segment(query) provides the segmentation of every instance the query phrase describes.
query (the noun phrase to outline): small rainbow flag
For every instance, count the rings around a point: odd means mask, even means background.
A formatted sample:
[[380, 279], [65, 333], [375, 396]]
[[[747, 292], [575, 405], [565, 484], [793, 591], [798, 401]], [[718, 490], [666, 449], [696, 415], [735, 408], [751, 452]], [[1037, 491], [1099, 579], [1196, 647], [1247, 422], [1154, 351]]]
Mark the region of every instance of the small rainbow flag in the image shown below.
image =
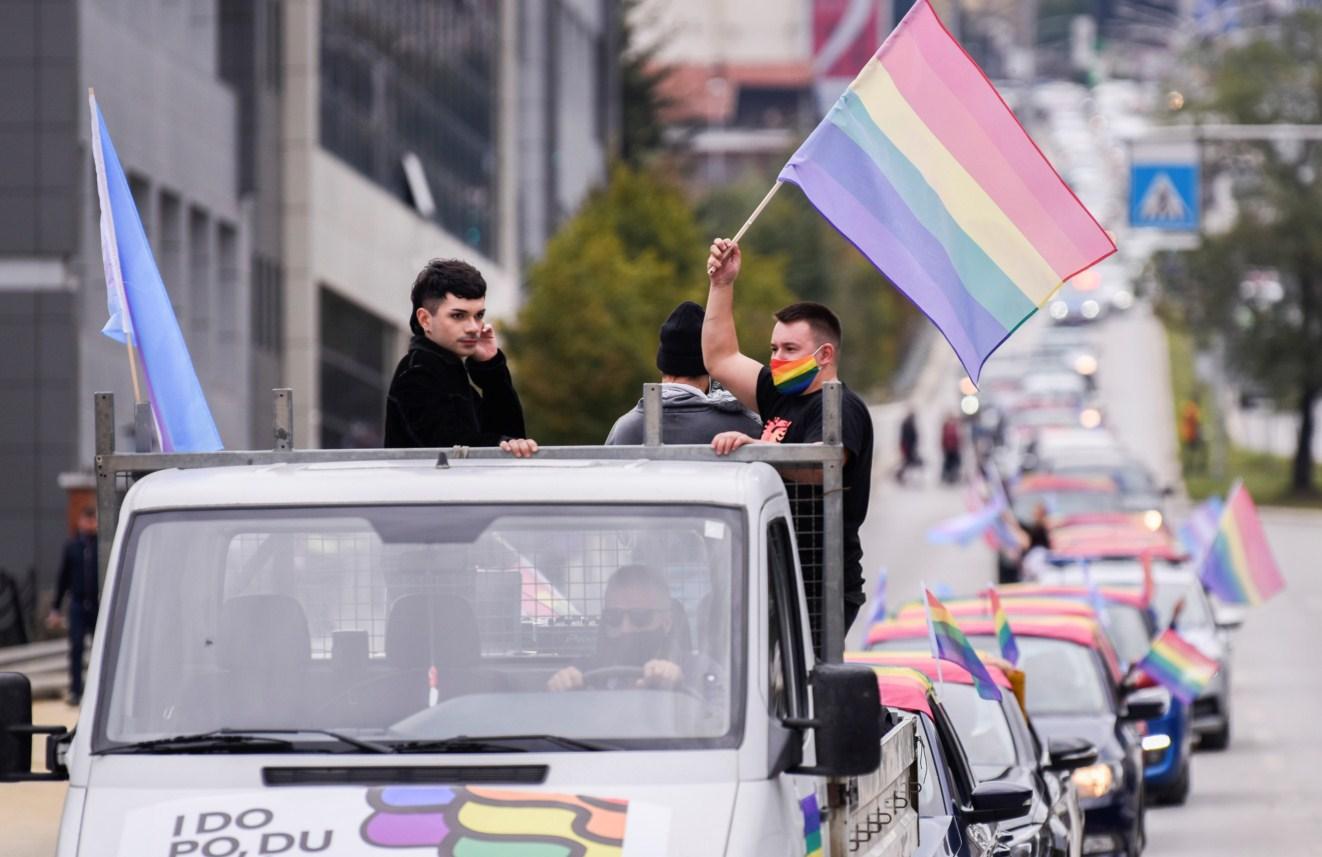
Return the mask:
[[821, 829], [821, 814], [817, 796], [815, 792], [799, 800], [804, 823], [804, 837], [805, 857], [820, 857], [823, 853], [823, 841]]
[[975, 383], [987, 357], [1070, 278], [1115, 252], [1115, 244], [1049, 164], [984, 74], [944, 26], [928, 0], [918, 0], [781, 172], [778, 180], [798, 185], [819, 212], [927, 315], [944, 334]]
[[969, 672], [978, 695], [986, 699], [1001, 700], [999, 689], [950, 612], [933, 593], [924, 588], [934, 657], [952, 662]]
[[1215, 538], [1204, 557], [1200, 573], [1203, 583], [1222, 600], [1229, 603], [1256, 605], [1270, 598], [1282, 590], [1285, 585], [1265, 535], [1253, 501], [1243, 485], [1237, 483], [1230, 492], [1220, 519]]
[[1150, 651], [1135, 665], [1156, 681], [1170, 690], [1171, 694], [1186, 704], [1192, 704], [1217, 672], [1219, 663], [1205, 655], [1185, 640], [1172, 628], [1165, 631], [1155, 640]]
[[778, 366], [772, 370], [772, 380], [777, 390], [785, 395], [796, 395], [807, 389], [816, 377], [812, 370], [817, 366], [815, 356], [810, 354], [798, 359]]
[[997, 592], [993, 587], [987, 590], [989, 596], [999, 649], [1002, 657], [1013, 665], [1017, 666], [1019, 658], [1019, 652], [1014, 634], [1011, 628]]

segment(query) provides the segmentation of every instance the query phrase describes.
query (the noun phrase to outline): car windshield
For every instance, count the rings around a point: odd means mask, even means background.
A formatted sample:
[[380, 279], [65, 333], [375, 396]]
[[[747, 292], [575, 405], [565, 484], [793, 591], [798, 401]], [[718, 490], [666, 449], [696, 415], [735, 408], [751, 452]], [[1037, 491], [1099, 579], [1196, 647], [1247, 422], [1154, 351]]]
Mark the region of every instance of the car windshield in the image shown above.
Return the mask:
[[1151, 646], [1151, 637], [1147, 621], [1142, 610], [1130, 604], [1107, 602], [1106, 607], [1106, 629], [1121, 661], [1127, 665], [1135, 663], [1147, 653]]
[[331, 730], [391, 746], [466, 736], [552, 735], [625, 747], [725, 746], [734, 742], [740, 721], [732, 654], [741, 639], [744, 519], [736, 510], [707, 506], [415, 505], [162, 512], [134, 515], [120, 573], [109, 661], [97, 748], [221, 729]]
[[971, 685], [948, 683], [941, 689], [941, 702], [952, 719], [969, 761], [973, 766], [1010, 767], [1016, 765], [1017, 757], [1010, 729], [1000, 702], [981, 698]]
[[1177, 630], [1208, 630], [1216, 624], [1205, 593], [1198, 582], [1194, 580], [1158, 583], [1155, 590], [1154, 600], [1159, 620], [1158, 625], [1163, 628], [1169, 625], [1173, 608], [1182, 597], [1184, 604], [1176, 624]]
[[[1068, 641], [1048, 638], [1020, 636], [1017, 640], [1020, 656], [1018, 667], [1025, 672], [1026, 706], [1031, 717], [1059, 715], [1097, 715], [1111, 711], [1111, 701], [1107, 688], [1107, 679], [1098, 660], [1091, 649]], [[968, 638], [975, 648], [994, 650], [998, 641], [991, 635], [973, 635]]]
[[1049, 491], [1018, 492], [1013, 499], [1013, 506], [1016, 516], [1023, 521], [1033, 520], [1035, 509], [1039, 503], [1045, 506], [1048, 514], [1058, 517], [1067, 517], [1076, 515], [1097, 514], [1120, 511], [1122, 507], [1120, 494], [1108, 491]]

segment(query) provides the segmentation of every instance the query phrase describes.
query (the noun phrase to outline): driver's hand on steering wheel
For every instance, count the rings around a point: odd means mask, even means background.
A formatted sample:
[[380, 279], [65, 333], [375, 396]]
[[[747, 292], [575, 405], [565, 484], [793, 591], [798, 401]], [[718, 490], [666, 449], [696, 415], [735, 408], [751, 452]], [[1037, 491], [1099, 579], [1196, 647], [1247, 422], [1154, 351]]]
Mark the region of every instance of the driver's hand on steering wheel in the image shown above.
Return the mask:
[[568, 666], [556, 673], [548, 680], [547, 689], [553, 692], [560, 692], [583, 689], [584, 685], [583, 675], [576, 667]]
[[669, 661], [655, 658], [644, 665], [642, 678], [638, 682], [638, 686], [656, 689], [673, 689], [679, 686], [683, 679], [683, 673], [678, 665]]

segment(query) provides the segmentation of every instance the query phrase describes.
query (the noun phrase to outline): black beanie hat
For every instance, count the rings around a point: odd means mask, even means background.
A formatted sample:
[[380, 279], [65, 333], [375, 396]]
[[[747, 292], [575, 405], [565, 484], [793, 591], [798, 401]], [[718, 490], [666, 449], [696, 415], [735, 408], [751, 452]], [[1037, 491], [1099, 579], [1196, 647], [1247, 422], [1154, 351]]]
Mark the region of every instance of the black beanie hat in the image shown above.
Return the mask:
[[685, 301], [675, 308], [661, 327], [656, 364], [662, 374], [681, 377], [696, 377], [708, 374], [702, 356], [701, 335], [705, 312], [701, 306], [691, 301]]

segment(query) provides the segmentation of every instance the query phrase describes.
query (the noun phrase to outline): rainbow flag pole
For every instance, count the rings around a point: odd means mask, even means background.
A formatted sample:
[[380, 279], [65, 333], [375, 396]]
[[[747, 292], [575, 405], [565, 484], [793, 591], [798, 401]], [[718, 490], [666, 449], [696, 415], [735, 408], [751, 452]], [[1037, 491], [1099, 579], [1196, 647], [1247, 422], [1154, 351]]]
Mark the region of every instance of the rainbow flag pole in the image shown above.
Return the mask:
[[1200, 574], [1203, 583], [1222, 600], [1228, 603], [1257, 605], [1272, 597], [1284, 589], [1285, 584], [1273, 555], [1252, 499], [1242, 483], [1235, 483], [1226, 499], [1214, 539], [1204, 554]]
[[984, 699], [1001, 700], [1001, 693], [985, 666], [949, 611], [931, 591], [924, 587], [924, 592], [929, 629], [933, 642], [934, 657], [938, 659], [938, 677], [940, 681], [940, 660], [948, 660], [969, 672], [978, 695]]
[[1220, 668], [1216, 661], [1206, 656], [1185, 640], [1172, 628], [1168, 628], [1154, 642], [1149, 652], [1136, 664], [1136, 668], [1143, 671], [1186, 704], [1192, 704]]

